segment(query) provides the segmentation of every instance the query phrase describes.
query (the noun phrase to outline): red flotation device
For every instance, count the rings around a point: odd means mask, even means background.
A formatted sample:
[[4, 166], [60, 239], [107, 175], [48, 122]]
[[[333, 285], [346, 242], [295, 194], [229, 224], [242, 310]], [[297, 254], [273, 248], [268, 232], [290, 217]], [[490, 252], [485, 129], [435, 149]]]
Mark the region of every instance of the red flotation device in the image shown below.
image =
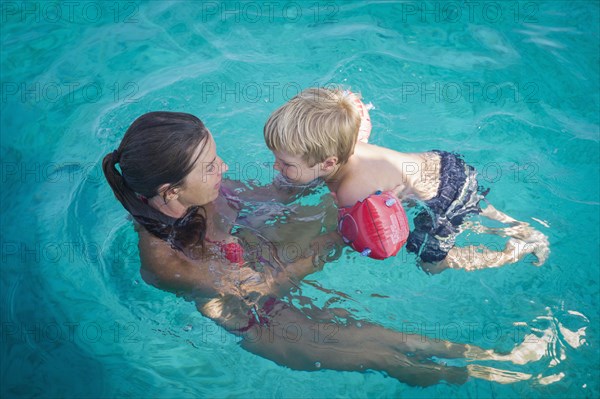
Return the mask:
[[378, 192], [357, 203], [353, 206], [339, 209], [339, 218], [338, 229], [346, 243], [364, 256], [368, 256], [375, 259], [384, 259], [396, 255], [405, 243], [409, 234], [409, 227], [406, 214], [398, 198], [391, 192]]

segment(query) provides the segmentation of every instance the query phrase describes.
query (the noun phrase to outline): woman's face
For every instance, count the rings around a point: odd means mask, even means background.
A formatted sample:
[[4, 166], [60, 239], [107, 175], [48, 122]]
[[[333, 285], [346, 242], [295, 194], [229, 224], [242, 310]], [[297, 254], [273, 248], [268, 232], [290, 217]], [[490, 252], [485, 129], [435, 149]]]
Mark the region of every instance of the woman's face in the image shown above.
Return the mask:
[[222, 176], [228, 169], [228, 165], [217, 155], [216, 144], [211, 134], [209, 134], [208, 138], [199, 144], [192, 158], [196, 160], [191, 172], [184, 179], [182, 184], [178, 189], [178, 199], [180, 203], [186, 207], [208, 204], [213, 201], [218, 197]]

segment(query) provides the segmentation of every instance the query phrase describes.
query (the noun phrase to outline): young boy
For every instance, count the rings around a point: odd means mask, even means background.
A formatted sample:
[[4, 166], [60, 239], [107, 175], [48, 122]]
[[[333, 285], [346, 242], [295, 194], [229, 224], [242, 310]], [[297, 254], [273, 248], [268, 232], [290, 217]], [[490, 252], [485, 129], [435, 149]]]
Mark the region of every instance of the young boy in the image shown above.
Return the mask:
[[[420, 153], [402, 153], [389, 149], [357, 141], [361, 117], [350, 92], [336, 89], [312, 88], [304, 91], [274, 112], [267, 121], [264, 130], [266, 144], [275, 156], [275, 167], [289, 181], [296, 184], [305, 184], [321, 177], [332, 193], [339, 207], [350, 207], [377, 191], [392, 191], [402, 200], [418, 200], [425, 207], [414, 219], [415, 228], [410, 234], [406, 245], [408, 251], [417, 254], [424, 269], [433, 273], [449, 267], [471, 270], [517, 262], [527, 254], [534, 253], [538, 259], [537, 266], [544, 263], [549, 253], [547, 237], [524, 222], [520, 222], [500, 212], [490, 205], [482, 210], [479, 205], [484, 196], [478, 190], [476, 171], [455, 154], [439, 151]], [[492, 233], [510, 237], [503, 251], [494, 251], [484, 246], [454, 247], [455, 237], [468, 226], [478, 233]], [[478, 214], [510, 225], [506, 229], [494, 229], [465, 222], [465, 216]]]

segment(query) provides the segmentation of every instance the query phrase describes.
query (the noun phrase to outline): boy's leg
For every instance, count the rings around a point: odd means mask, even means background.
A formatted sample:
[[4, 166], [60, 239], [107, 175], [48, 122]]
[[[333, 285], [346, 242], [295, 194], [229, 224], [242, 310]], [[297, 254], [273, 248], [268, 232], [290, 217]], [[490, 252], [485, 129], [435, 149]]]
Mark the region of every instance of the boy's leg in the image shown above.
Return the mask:
[[532, 227], [528, 223], [519, 221], [498, 210], [489, 203], [486, 208], [482, 210], [481, 215], [489, 219], [498, 221], [510, 225], [509, 227], [501, 229], [484, 228], [484, 232], [492, 233], [504, 236], [510, 237], [507, 247], [511, 250], [516, 250], [523, 253], [518, 257], [519, 261], [525, 254], [533, 253], [539, 259], [533, 265], [540, 266], [544, 264], [550, 252], [548, 238], [546, 235]]
[[519, 221], [499, 211], [490, 204], [481, 211], [480, 216], [511, 225], [505, 228], [490, 228], [468, 222], [463, 225], [463, 229], [468, 228], [475, 232], [485, 234], [494, 234], [510, 238], [502, 251], [492, 250], [484, 245], [460, 247], [452, 247], [445, 258], [437, 263], [431, 263], [421, 262], [421, 267], [429, 273], [436, 274], [448, 268], [471, 270], [496, 267], [518, 262], [532, 252], [538, 259], [535, 265], [540, 266], [545, 262], [549, 254], [549, 245], [547, 236], [532, 227], [528, 223]]
[[498, 251], [492, 250], [484, 245], [461, 247], [453, 247], [449, 252], [445, 259], [440, 262], [435, 269], [441, 269], [450, 268], [470, 270], [499, 267], [508, 264], [515, 263], [521, 260], [528, 254], [535, 253], [536, 246], [511, 238], [507, 242], [503, 251]]

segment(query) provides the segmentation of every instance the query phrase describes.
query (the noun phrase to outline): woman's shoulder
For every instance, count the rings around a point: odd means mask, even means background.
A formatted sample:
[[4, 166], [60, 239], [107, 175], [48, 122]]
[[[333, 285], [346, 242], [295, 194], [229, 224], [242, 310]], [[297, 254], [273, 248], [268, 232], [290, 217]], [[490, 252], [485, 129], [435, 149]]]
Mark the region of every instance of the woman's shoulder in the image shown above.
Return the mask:
[[143, 277], [146, 282], [159, 288], [174, 291], [203, 288], [206, 288], [211, 285], [203, 278], [201, 271], [205, 269], [204, 265], [208, 264], [208, 260], [201, 256], [195, 257], [190, 257], [178, 250], [174, 248], [167, 242], [153, 235], [142, 227], [138, 227], [139, 241], [138, 245], [141, 263], [141, 272]]
[[177, 260], [182, 260], [177, 251], [170, 246], [167, 242], [155, 236], [142, 227], [138, 227], [136, 228], [139, 238], [138, 247], [140, 255], [141, 265], [142, 270], [153, 272], [162, 272]]

